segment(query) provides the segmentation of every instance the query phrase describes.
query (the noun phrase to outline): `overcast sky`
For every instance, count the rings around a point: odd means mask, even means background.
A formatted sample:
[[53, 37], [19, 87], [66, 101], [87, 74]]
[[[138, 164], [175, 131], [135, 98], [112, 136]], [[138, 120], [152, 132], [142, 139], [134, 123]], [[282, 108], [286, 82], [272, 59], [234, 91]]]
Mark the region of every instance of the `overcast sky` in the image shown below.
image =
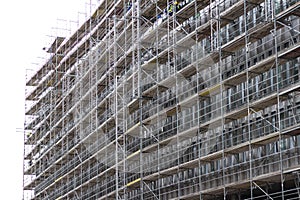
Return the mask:
[[[1, 179], [0, 186], [0, 199], [18, 200], [22, 199], [22, 168], [23, 162], [22, 158], [23, 154], [23, 133], [16, 131], [17, 127], [23, 129], [24, 115], [25, 69], [33, 68], [35, 65], [31, 63], [44, 62], [39, 57], [43, 56], [42, 49], [47, 43], [46, 41], [51, 39], [50, 35], [52, 35], [55, 31], [54, 27], [59, 26], [64, 23], [70, 28], [69, 21], [77, 21], [79, 19], [83, 20], [85, 11], [87, 6], [84, 2], [90, 1], [78, 0], [20, 0], [8, 1], [2, 1], [0, 8], [0, 36], [1, 68], [0, 76], [1, 94], [0, 103], [1, 119], [0, 123], [1, 127], [0, 152], [1, 159], [0, 166]], [[66, 21], [58, 20], [56, 19], [65, 19]]]

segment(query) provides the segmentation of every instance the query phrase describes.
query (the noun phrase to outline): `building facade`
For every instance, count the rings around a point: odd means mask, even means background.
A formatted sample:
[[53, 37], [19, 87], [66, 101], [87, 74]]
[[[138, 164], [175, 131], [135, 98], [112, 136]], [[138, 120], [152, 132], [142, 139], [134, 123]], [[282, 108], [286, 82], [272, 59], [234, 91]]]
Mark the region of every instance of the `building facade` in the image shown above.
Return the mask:
[[146, 200], [191, 199], [299, 199], [300, 193], [300, 19], [300, 0], [187, 0], [183, 1], [157, 0], [100, 0], [92, 15], [69, 37], [57, 36], [48, 50], [50, 58], [35, 74], [26, 81], [26, 88], [31, 88], [24, 99], [31, 104], [25, 110], [24, 163], [24, 199], [68, 199], [72, 200], [87, 199], [142, 199]]

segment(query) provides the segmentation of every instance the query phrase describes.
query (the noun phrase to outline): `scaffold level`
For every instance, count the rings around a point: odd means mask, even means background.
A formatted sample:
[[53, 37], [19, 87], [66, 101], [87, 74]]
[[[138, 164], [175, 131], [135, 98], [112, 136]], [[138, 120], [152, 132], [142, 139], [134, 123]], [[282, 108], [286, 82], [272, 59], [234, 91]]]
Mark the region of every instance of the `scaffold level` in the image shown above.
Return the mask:
[[95, 199], [138, 200], [239, 199], [299, 199], [300, 191], [300, 0], [159, 0], [155, 1], [137, 0], [100, 0], [84, 22], [69, 36], [57, 35], [45, 50], [50, 56], [31, 77], [26, 80], [24, 139], [24, 200], [60, 199], [77, 200]]

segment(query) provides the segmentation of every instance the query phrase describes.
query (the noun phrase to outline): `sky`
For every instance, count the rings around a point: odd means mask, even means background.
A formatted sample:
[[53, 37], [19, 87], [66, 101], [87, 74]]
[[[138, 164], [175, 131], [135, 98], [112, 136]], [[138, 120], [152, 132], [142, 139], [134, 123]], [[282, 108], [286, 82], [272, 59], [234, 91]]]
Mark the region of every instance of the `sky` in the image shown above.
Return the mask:
[[34, 69], [38, 67], [35, 63], [43, 63], [45, 54], [42, 49], [54, 38], [50, 36], [60, 31], [54, 27], [63, 25], [65, 27], [77, 26], [76, 20], [83, 21], [86, 16], [84, 13], [87, 9], [89, 0], [26, 0], [28, 1], [20, 0], [8, 1], [1, 1], [0, 10], [0, 54], [1, 62], [0, 81], [1, 93], [0, 104], [1, 118], [0, 123], [1, 127], [0, 152], [0, 173], [1, 177], [0, 186], [0, 199], [18, 200], [22, 199], [23, 147], [23, 133], [24, 113], [25, 73], [26, 69]]

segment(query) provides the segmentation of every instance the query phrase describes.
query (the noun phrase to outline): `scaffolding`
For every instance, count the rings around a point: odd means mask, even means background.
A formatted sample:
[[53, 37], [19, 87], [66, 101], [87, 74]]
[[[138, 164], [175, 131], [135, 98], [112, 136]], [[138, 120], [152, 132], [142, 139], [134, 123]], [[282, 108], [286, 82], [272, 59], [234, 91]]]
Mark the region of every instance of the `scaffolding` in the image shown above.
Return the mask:
[[25, 110], [24, 165], [24, 199], [95, 199], [99, 200], [116, 199], [161, 199], [299, 199], [300, 193], [300, 14], [300, 0], [171, 0], [100, 0], [89, 16], [70, 37], [56, 36], [47, 50], [49, 58], [34, 75], [26, 81], [26, 89], [31, 88], [25, 97], [30, 106]]

